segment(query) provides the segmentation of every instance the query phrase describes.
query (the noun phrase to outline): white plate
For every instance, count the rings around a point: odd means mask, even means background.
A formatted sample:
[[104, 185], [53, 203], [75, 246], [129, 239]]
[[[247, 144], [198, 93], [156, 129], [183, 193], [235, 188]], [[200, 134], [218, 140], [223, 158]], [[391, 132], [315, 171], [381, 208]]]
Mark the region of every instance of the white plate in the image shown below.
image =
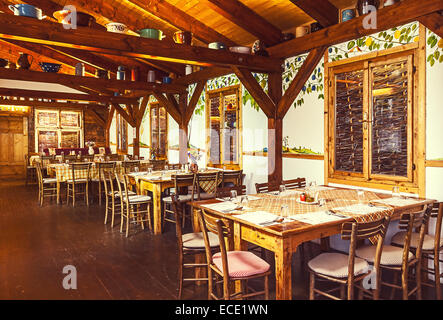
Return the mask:
[[296, 199], [297, 202], [303, 204], [312, 205], [316, 205], [320, 203], [317, 201], [311, 202], [301, 201], [300, 199]]

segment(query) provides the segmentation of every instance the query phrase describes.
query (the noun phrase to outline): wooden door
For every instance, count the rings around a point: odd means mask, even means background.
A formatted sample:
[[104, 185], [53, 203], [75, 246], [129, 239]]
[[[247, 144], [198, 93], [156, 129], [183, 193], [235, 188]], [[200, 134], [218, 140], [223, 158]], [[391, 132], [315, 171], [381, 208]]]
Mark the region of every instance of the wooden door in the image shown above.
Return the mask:
[[24, 157], [28, 147], [27, 119], [23, 117], [12, 117], [0, 116], [0, 179], [23, 179], [25, 176], [25, 163]]

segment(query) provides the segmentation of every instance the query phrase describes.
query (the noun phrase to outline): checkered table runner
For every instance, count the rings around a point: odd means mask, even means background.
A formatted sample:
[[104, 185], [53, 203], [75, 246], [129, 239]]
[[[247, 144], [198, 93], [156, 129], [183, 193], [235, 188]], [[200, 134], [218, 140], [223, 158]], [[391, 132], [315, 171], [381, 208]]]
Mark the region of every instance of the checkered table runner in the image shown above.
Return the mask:
[[[58, 182], [64, 182], [68, 180], [72, 180], [72, 168], [70, 168], [69, 164], [50, 164], [47, 169], [50, 176], [55, 176]], [[99, 179], [98, 165], [93, 163], [90, 169], [90, 174], [89, 179]], [[87, 169], [81, 170], [76, 170], [76, 179], [87, 179]], [[120, 163], [116, 163], [116, 173], [122, 173], [123, 169]]]

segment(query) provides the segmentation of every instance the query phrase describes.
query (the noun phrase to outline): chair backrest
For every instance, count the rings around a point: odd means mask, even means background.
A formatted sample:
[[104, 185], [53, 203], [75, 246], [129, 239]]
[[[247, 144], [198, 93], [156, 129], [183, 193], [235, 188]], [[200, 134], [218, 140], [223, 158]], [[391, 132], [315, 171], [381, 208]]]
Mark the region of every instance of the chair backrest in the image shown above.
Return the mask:
[[442, 226], [443, 210], [443, 202], [437, 202], [433, 204], [431, 211], [431, 218], [436, 218], [434, 243], [436, 248], [438, 248], [442, 245], [440, 245], [441, 241]]
[[43, 183], [42, 164], [40, 162], [36, 161], [35, 164], [36, 169], [37, 173], [37, 177], [38, 181], [40, 187], [42, 187]]
[[192, 200], [196, 191], [194, 187], [195, 185], [194, 179], [195, 181], [195, 174], [191, 173], [192, 174], [175, 174], [171, 176], [171, 180], [174, 184], [174, 186], [176, 194], [182, 194], [181, 190], [186, 190], [186, 194], [188, 193], [189, 187], [192, 187]]
[[94, 155], [82, 155], [81, 157], [81, 161], [85, 161], [86, 160], [90, 162], [93, 162], [94, 160]]
[[86, 179], [89, 183], [90, 177], [90, 169], [92, 164], [90, 163], [72, 163], [71, 162], [70, 167], [72, 171], [72, 178], [74, 182], [79, 179]]
[[283, 180], [281, 184], [284, 185], [285, 185], [286, 189], [294, 189], [305, 188], [306, 186], [306, 179], [304, 178], [298, 178], [294, 179], [288, 180]]
[[164, 170], [166, 162], [166, 160], [150, 160], [150, 164], [154, 165], [153, 166], [153, 170], [156, 171]]
[[168, 169], [171, 170], [180, 170], [181, 168], [181, 164], [179, 163], [175, 164], [168, 164]]
[[136, 167], [140, 168], [140, 161], [138, 160], [132, 160], [130, 161], [123, 161], [122, 164], [123, 170], [125, 174], [128, 173], [134, 172]]
[[213, 194], [214, 198], [216, 197], [217, 190], [220, 180], [219, 181], [220, 174], [219, 170], [214, 172], [198, 172], [196, 175], [196, 179], [194, 179], [194, 189], [197, 190], [197, 199], [201, 201], [201, 189], [203, 188], [204, 191], [210, 194]]
[[234, 186], [241, 186], [243, 183], [243, 170], [236, 170], [232, 171], [222, 171], [221, 174], [221, 178], [222, 182], [221, 186], [226, 188], [226, 184], [230, 182], [231, 184], [232, 182]]
[[217, 188], [217, 193], [216, 197], [219, 198], [223, 198], [230, 197], [231, 191], [233, 190], [237, 191], [237, 195], [239, 196], [243, 195], [246, 195], [246, 186], [244, 185], [240, 185], [242, 186], [225, 187], [221, 187]]
[[266, 182], [267, 183], [256, 183], [255, 185], [257, 194], [270, 192], [279, 190], [279, 185], [274, 183], [270, 183]]
[[176, 227], [176, 233], [178, 245], [179, 250], [183, 250], [183, 241], [182, 237], [183, 233], [182, 227], [182, 223], [179, 222], [183, 220], [183, 215], [184, 215], [183, 211], [183, 207], [179, 202], [178, 195], [176, 194], [171, 195], [172, 201], [172, 209], [174, 213], [175, 217], [175, 221], [179, 223], [175, 223]]
[[95, 165], [97, 165], [99, 177], [99, 181], [104, 181], [104, 173], [107, 172], [114, 172], [115, 170], [116, 163], [114, 162], [99, 162]]
[[213, 261], [211, 248], [208, 235], [208, 231], [218, 235], [220, 246], [220, 251], [222, 260], [224, 280], [229, 279], [229, 273], [227, 259], [227, 250], [226, 246], [225, 239], [230, 239], [233, 235], [233, 229], [232, 225], [226, 220], [219, 219], [207, 213], [203, 210], [199, 210], [198, 215], [200, 226], [204, 239], [205, 245], [205, 249], [207, 260], [208, 265], [213, 265]]
[[114, 182], [113, 184], [114, 178], [114, 174], [115, 176], [114, 170], [110, 171], [106, 170], [103, 170], [101, 177], [104, 187], [106, 196], [109, 194], [115, 196], [114, 193]]
[[[380, 275], [379, 266], [380, 268], [380, 262], [384, 241], [390, 220], [390, 217], [384, 217], [378, 220], [370, 222], [347, 222], [342, 225], [341, 236], [342, 240], [350, 240], [348, 270], [348, 300], [353, 300], [354, 267], [355, 259], [355, 254], [358, 242], [368, 239], [375, 240], [377, 245], [374, 262], [374, 271], [376, 275]], [[380, 281], [376, 280], [377, 286], [380, 286]], [[368, 269], [367, 273], [369, 273]]]
[[107, 155], [111, 161], [120, 161], [122, 157], [118, 154], [111, 154]]
[[415, 212], [402, 214], [399, 223], [399, 229], [406, 232], [406, 234], [403, 246], [403, 267], [405, 268], [408, 262], [407, 258], [410, 250], [410, 246], [412, 238], [412, 234], [414, 230], [418, 230], [419, 234], [419, 241], [416, 248], [415, 256], [418, 260], [421, 255], [424, 238], [426, 231], [428, 221], [430, 217], [432, 211], [433, 205], [425, 205], [422, 210]]

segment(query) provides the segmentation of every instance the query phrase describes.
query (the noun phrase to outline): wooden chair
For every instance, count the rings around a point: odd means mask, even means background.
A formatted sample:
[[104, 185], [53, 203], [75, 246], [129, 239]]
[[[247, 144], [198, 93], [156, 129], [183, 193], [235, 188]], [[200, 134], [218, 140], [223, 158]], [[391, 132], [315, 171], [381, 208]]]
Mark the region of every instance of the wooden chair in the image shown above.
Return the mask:
[[[120, 232], [123, 232], [123, 228], [126, 222], [126, 238], [129, 234], [129, 226], [131, 218], [135, 224], [139, 223], [144, 231], [144, 222], [148, 222], [149, 229], [152, 230], [151, 220], [150, 213], [150, 206], [152, 202], [152, 197], [145, 195], [131, 195], [129, 187], [130, 183], [128, 175], [116, 174], [116, 179], [119, 190], [119, 192], [121, 203], [121, 219]], [[146, 209], [143, 207], [146, 206]]]
[[109, 161], [121, 161], [122, 159], [122, 157], [118, 154], [111, 154], [107, 155], [109, 157]]
[[[115, 215], [121, 214], [122, 207], [122, 203], [119, 190], [115, 190], [114, 183], [116, 180], [116, 175], [115, 170], [111, 171], [112, 170], [103, 170], [103, 182], [105, 193], [105, 197], [106, 201], [105, 206], [106, 207], [105, 212], [105, 217], [104, 224], [107, 224], [108, 214], [112, 215], [111, 216], [111, 227], [114, 227]], [[136, 193], [128, 190], [128, 195], [131, 196], [136, 195]]]
[[[194, 187], [195, 174], [186, 174], [172, 175], [171, 179], [174, 184], [175, 195], [179, 195], [178, 196], [177, 200], [180, 205], [184, 205], [188, 202], [196, 198], [197, 193]], [[176, 215], [172, 207], [172, 200], [173, 202], [172, 195], [163, 198], [164, 210], [163, 227], [165, 222], [175, 223], [179, 220], [175, 220]], [[182, 222], [183, 228], [185, 223], [185, 213], [182, 216]], [[170, 217], [172, 214], [172, 218]]]
[[55, 178], [45, 178], [43, 177], [42, 166], [40, 162], [36, 162], [35, 165], [37, 175], [37, 179], [39, 188], [39, 192], [38, 197], [40, 207], [41, 206], [43, 206], [44, 198], [47, 197], [52, 197], [56, 198], [57, 196], [57, 189], [56, 185], [57, 181]]
[[257, 183], [255, 184], [256, 190], [256, 194], [265, 193], [276, 191], [278, 191], [280, 186], [274, 183], [270, 183], [266, 182], [267, 183]]
[[[269, 264], [265, 261], [250, 251], [228, 251], [226, 247], [225, 239], [232, 239], [233, 235], [233, 227], [228, 222], [223, 221], [205, 213], [204, 210], [199, 210], [198, 214], [200, 225], [202, 230], [205, 243], [205, 248], [208, 266], [208, 298], [218, 300], [223, 299], [227, 300], [236, 298], [241, 299], [262, 295], [267, 300], [269, 297], [269, 276], [271, 272]], [[246, 281], [257, 278], [264, 278], [264, 290], [256, 292], [249, 289]], [[209, 232], [218, 235], [220, 248], [220, 252], [213, 255], [210, 239]], [[233, 285], [233, 281], [241, 281], [241, 290], [237, 292], [231, 292]], [[223, 290], [222, 296], [214, 294], [214, 286], [222, 284]]]
[[243, 184], [243, 170], [236, 170], [234, 171], [222, 171], [221, 174], [221, 187], [240, 186]]
[[175, 164], [167, 164], [168, 168], [168, 170], [180, 170], [182, 165], [179, 163]]
[[[443, 203], [434, 203], [430, 210], [430, 218], [436, 219], [435, 230], [434, 235], [426, 234], [424, 236], [422, 248], [422, 261], [421, 268], [425, 277], [422, 280], [422, 285], [433, 287], [435, 287], [437, 300], [442, 300], [441, 291], [441, 286], [440, 281], [443, 276], [443, 274], [440, 270], [440, 263], [443, 262], [440, 257], [440, 254], [443, 249], [443, 240], [441, 237], [441, 233], [443, 213]], [[402, 246], [405, 241], [406, 231], [400, 231], [393, 236], [390, 243], [395, 246]], [[420, 232], [412, 232], [410, 245], [411, 251], [416, 254], [420, 239]], [[434, 281], [431, 282], [426, 279], [430, 275], [434, 275]], [[428, 266], [428, 260], [433, 260], [433, 269]], [[425, 228], [428, 229], [429, 225]]]
[[67, 204], [69, 204], [69, 198], [72, 198], [73, 202], [73, 207], [75, 207], [76, 197], [78, 195], [84, 195], [86, 205], [89, 206], [89, 189], [90, 175], [91, 163], [71, 163], [70, 167], [72, 174], [72, 178], [66, 181], [67, 187]]
[[[208, 281], [208, 278], [184, 278], [184, 269], [190, 269], [203, 268], [207, 269], [208, 265], [207, 263], [195, 263], [195, 255], [205, 253], [205, 242], [202, 232], [194, 233], [189, 233], [183, 234], [182, 226], [180, 223], [176, 223], [176, 232], [178, 248], [179, 264], [179, 270], [178, 274], [179, 280], [179, 288], [178, 299], [182, 298], [183, 283], [186, 281]], [[179, 199], [179, 195], [175, 194], [171, 196], [172, 201], [171, 204], [175, 217], [175, 221], [183, 221], [184, 219], [185, 204]], [[219, 240], [218, 236], [212, 233], [208, 234], [210, 249], [212, 253], [219, 248]], [[185, 262], [187, 257], [191, 257], [194, 262]]]
[[[217, 189], [219, 185], [220, 181], [220, 172], [198, 172], [194, 181], [194, 188], [197, 192], [197, 201], [216, 198]], [[206, 192], [208, 191], [202, 192], [201, 190], [206, 188], [202, 188], [202, 185], [208, 185], [212, 192]]]
[[[374, 262], [374, 273], [379, 277], [380, 258], [382, 254], [384, 240], [389, 222], [389, 218], [383, 218], [376, 221], [367, 223], [347, 222], [342, 225], [341, 236], [342, 240], [350, 240], [349, 254], [335, 253], [322, 253], [308, 262], [310, 280], [309, 299], [314, 300], [316, 294], [324, 296], [336, 300], [346, 299], [353, 300], [355, 287], [365, 290], [362, 286], [360, 288], [357, 284], [371, 273], [368, 262], [364, 259], [356, 257], [356, 252], [357, 242], [372, 238], [377, 239], [377, 245], [372, 247], [376, 248], [371, 253], [371, 257]], [[325, 291], [315, 287], [316, 278], [340, 284], [339, 286]], [[378, 299], [379, 293], [380, 281], [377, 281], [377, 288], [374, 294], [374, 299]], [[340, 290], [340, 297], [330, 293]]]
[[285, 186], [287, 190], [293, 189], [297, 189], [304, 188], [306, 187], [306, 179], [304, 178], [295, 178], [297, 179], [288, 180], [284, 180], [280, 183]]
[[[395, 289], [402, 289], [402, 296], [403, 300], [408, 300], [409, 296], [416, 292], [417, 299], [421, 299], [421, 255], [426, 226], [430, 213], [427, 205], [423, 210], [413, 213], [402, 214], [399, 224], [400, 231], [405, 231], [404, 243], [400, 246], [385, 245], [380, 260], [380, 271], [379, 275], [381, 280], [382, 271], [389, 270], [394, 273], [394, 281], [391, 283], [380, 281], [380, 285], [384, 285], [392, 288], [391, 295], [391, 301], [394, 297]], [[356, 250], [357, 257], [364, 259], [370, 263], [374, 263], [374, 247], [366, 245], [361, 247]], [[411, 251], [411, 245], [412, 233], [414, 229], [420, 229], [420, 233], [415, 256]], [[412, 274], [414, 268], [415, 272], [416, 283], [415, 287], [409, 290], [409, 278]], [[395, 284], [401, 274], [401, 285]]]
[[138, 160], [132, 160], [128, 161], [123, 161], [122, 164], [123, 171], [125, 174], [133, 172], [138, 168], [140, 169], [140, 161]]
[[94, 178], [93, 181], [98, 183], [98, 188], [99, 204], [101, 207], [102, 201], [102, 185], [105, 183], [104, 178], [104, 172], [110, 172], [114, 173], [116, 164], [115, 162], [99, 162], [95, 165], [97, 166], [98, 176], [95, 180]]
[[159, 171], [164, 170], [166, 162], [165, 160], [150, 160], [150, 164], [152, 164], [154, 172], [155, 171]]
[[246, 186], [244, 185], [239, 185], [241, 186], [225, 187], [221, 187], [217, 188], [216, 198], [226, 198], [231, 196], [231, 191], [233, 190], [237, 191], [237, 196], [246, 195]]
[[30, 158], [28, 154], [25, 155], [26, 174], [26, 185], [28, 185], [29, 181], [36, 182], [37, 180], [37, 176], [36, 167], [30, 164]]
[[86, 155], [82, 155], [80, 158], [80, 161], [85, 162], [94, 162], [94, 157], [96, 156], [92, 155], [89, 155], [90, 154]]

